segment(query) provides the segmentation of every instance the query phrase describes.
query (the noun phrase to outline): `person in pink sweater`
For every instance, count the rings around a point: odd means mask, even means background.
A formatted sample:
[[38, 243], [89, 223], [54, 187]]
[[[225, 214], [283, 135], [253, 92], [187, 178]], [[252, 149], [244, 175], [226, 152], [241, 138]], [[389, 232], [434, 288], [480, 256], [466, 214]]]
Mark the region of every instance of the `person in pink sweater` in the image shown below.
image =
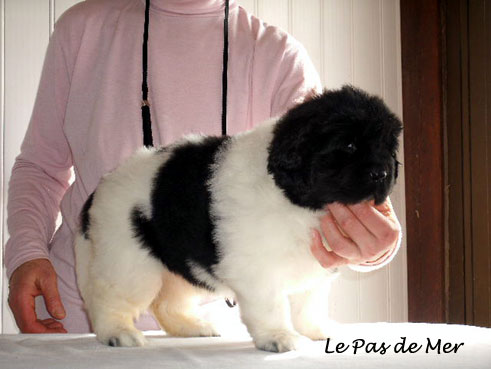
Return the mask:
[[[89, 332], [90, 328], [75, 279], [73, 241], [81, 208], [104, 174], [112, 170], [142, 145], [141, 100], [142, 40], [145, 0], [86, 0], [69, 9], [58, 21], [48, 47], [38, 92], [29, 127], [12, 171], [8, 196], [8, 227], [10, 236], [5, 249], [5, 260], [9, 281], [9, 303], [21, 332], [53, 333], [66, 332]], [[189, 133], [221, 134], [224, 0], [151, 0], [150, 14], [148, 81], [154, 146], [166, 145]], [[269, 118], [280, 115], [307, 96], [322, 91], [320, 79], [303, 46], [288, 34], [259, 20], [240, 7], [235, 0], [230, 0], [229, 23], [227, 115], [227, 134], [234, 134], [251, 128]], [[401, 230], [391, 205], [389, 201], [376, 208], [367, 204], [351, 206], [332, 204], [322, 221], [323, 234], [333, 251], [324, 249], [319, 231], [313, 233], [311, 250], [323, 267], [348, 264], [355, 270], [369, 271], [387, 264], [394, 257], [400, 244]], [[137, 323], [138, 329], [160, 329], [151, 316], [144, 314]], [[62, 225], [55, 231], [57, 214], [61, 211]], [[75, 182], [69, 183], [73, 168]]]

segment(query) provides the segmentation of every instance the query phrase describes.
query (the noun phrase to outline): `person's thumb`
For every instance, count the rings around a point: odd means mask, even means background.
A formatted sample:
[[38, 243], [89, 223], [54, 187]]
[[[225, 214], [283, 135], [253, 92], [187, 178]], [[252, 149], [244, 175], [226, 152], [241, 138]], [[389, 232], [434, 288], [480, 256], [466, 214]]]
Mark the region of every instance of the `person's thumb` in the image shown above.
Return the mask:
[[57, 285], [56, 274], [48, 278], [41, 281], [41, 291], [43, 295], [45, 301], [46, 307], [51, 316], [56, 319], [62, 319], [65, 317], [66, 313], [60, 298]]

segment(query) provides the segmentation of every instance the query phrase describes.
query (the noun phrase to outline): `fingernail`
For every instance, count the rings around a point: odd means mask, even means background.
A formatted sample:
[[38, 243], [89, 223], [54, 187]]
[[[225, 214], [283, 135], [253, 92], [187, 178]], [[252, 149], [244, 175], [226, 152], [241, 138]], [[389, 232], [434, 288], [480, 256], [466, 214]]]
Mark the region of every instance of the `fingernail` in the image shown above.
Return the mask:
[[56, 318], [60, 319], [64, 318], [65, 314], [65, 311], [63, 309], [59, 308], [55, 308], [53, 312]]

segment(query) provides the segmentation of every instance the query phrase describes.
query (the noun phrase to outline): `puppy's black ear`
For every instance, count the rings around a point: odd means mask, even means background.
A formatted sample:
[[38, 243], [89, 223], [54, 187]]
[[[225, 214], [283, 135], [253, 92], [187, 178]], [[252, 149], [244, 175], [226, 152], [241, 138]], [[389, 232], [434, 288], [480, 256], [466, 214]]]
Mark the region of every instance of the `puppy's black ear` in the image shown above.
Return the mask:
[[279, 163], [282, 168], [286, 170], [296, 170], [301, 164], [301, 157], [295, 151], [291, 151], [291, 153], [285, 153], [285, 155], [276, 159], [279, 159]]
[[321, 95], [319, 95], [313, 90], [306, 96], [302, 102], [292, 108], [278, 121], [274, 130], [274, 134], [273, 139], [269, 148], [269, 164], [274, 165], [270, 169], [274, 167], [284, 170], [298, 170], [303, 165], [310, 150], [308, 141], [312, 139], [313, 132], [316, 125], [316, 118], [320, 113], [321, 104], [318, 101]]
[[299, 152], [301, 143], [295, 140], [282, 140], [282, 141], [270, 146], [269, 164], [271, 168], [269, 169], [275, 168], [289, 171], [293, 171], [298, 169], [302, 164], [302, 160], [301, 156]]
[[302, 167], [304, 159], [308, 136], [307, 131], [307, 127], [302, 127], [300, 122], [297, 124], [289, 124], [289, 122], [282, 122], [276, 127], [274, 137], [269, 148], [269, 154], [268, 163], [269, 169], [274, 171], [279, 170], [294, 171], [298, 170]]
[[303, 96], [296, 100], [296, 104], [288, 111], [278, 123], [276, 128], [274, 141], [269, 149], [270, 155], [270, 160], [273, 160], [281, 169], [290, 170], [295, 170], [301, 166], [303, 161], [301, 153], [303, 144], [305, 143], [307, 138], [305, 133], [306, 129], [300, 126], [307, 124], [306, 122], [311, 116], [313, 112], [307, 111], [305, 107], [311, 102], [317, 99], [321, 96], [318, 90], [311, 89]]

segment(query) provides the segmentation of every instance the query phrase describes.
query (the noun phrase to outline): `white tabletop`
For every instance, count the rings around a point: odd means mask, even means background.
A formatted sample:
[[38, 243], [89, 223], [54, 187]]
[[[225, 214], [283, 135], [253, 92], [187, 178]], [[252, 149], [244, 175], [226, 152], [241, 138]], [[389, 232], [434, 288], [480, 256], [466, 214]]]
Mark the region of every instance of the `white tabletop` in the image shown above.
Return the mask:
[[[172, 368], [221, 368], [255, 368], [330, 368], [443, 368], [447, 369], [456, 368], [491, 368], [491, 329], [454, 325], [396, 323], [343, 324], [335, 328], [326, 353], [326, 341], [314, 342], [300, 351], [277, 354], [256, 350], [250, 338], [241, 331], [234, 335], [229, 333], [222, 337], [206, 338], [171, 338], [160, 332], [147, 332], [148, 345], [141, 348], [115, 348], [102, 345], [91, 334], [39, 335], [24, 334], [16, 335], [0, 335], [0, 369], [33, 368], [39, 369], [84, 368], [98, 369], [115, 368], [121, 369]], [[404, 337], [404, 349], [408, 351], [412, 343], [414, 352], [401, 352]], [[355, 354], [354, 343], [361, 346]], [[438, 355], [438, 343], [440, 339], [440, 353]]]

